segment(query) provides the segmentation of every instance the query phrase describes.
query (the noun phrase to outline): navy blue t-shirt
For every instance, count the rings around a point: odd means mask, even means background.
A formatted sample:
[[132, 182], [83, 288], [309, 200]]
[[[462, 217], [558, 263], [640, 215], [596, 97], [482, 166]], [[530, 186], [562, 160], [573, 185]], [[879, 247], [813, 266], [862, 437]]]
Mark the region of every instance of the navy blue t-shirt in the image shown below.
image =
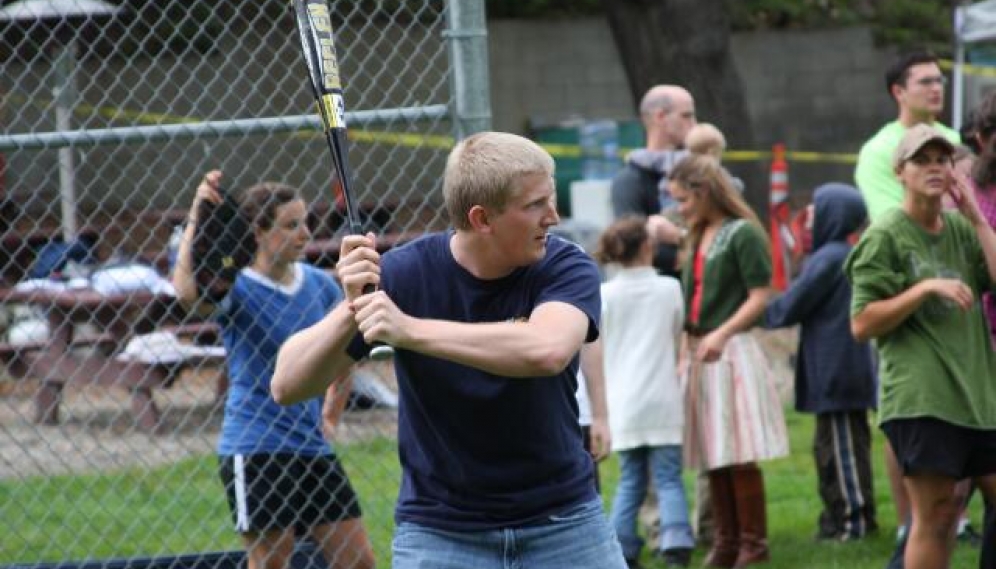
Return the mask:
[[[396, 523], [407, 521], [443, 529], [472, 531], [541, 523], [548, 515], [595, 498], [592, 461], [582, 444], [576, 398], [578, 357], [556, 377], [506, 378], [452, 362], [400, 349], [394, 358], [400, 393], [398, 440], [403, 476], [395, 515]], [[389, 252], [382, 259], [381, 286], [402, 311], [414, 317], [473, 323], [525, 321], [538, 305], [552, 300], [572, 304], [589, 317], [587, 342], [597, 338], [600, 309], [599, 274], [593, 261], [577, 246], [558, 237], [548, 237], [545, 257], [539, 262], [496, 280], [480, 280], [458, 265], [448, 247], [452, 232], [432, 234]], [[348, 350], [353, 357], [360, 360], [369, 348], [358, 335]]]

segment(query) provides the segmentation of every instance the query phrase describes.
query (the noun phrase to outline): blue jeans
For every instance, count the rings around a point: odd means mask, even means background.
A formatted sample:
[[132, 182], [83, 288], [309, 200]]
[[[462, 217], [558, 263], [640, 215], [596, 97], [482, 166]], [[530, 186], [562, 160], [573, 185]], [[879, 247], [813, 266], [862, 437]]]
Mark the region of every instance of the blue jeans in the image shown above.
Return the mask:
[[600, 500], [594, 500], [550, 517], [547, 524], [526, 527], [464, 532], [443, 530], [408, 522], [401, 522], [396, 529], [392, 547], [392, 569], [625, 569], [626, 565], [615, 536], [604, 515]]
[[621, 474], [614, 499], [610, 517], [626, 559], [638, 559], [643, 542], [637, 533], [637, 516], [640, 507], [646, 497], [649, 471], [653, 477], [658, 499], [661, 530], [661, 549], [665, 551], [678, 548], [694, 548], [694, 539], [689, 521], [688, 506], [681, 477], [682, 467], [682, 450], [680, 445], [640, 447], [618, 452]]

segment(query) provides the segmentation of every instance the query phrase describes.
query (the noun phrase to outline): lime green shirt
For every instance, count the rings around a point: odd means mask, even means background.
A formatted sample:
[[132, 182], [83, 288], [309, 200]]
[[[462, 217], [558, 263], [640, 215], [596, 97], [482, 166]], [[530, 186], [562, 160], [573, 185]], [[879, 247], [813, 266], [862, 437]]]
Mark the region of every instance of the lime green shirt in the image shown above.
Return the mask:
[[900, 418], [932, 417], [969, 428], [996, 429], [996, 363], [979, 299], [981, 293], [993, 288], [975, 229], [957, 212], [944, 212], [944, 229], [938, 234], [928, 233], [901, 209], [895, 208], [887, 212], [866, 231], [845, 262], [844, 270], [853, 287], [851, 316], [858, 314], [870, 303], [894, 297], [924, 279], [942, 277], [958, 278], [971, 287], [977, 300], [967, 312], [948, 300], [933, 295], [893, 330], [875, 339], [879, 357], [879, 422]]
[[[861, 147], [855, 172], [855, 181], [865, 201], [870, 220], [875, 221], [891, 208], [897, 207], [903, 202], [903, 189], [892, 167], [892, 156], [907, 128], [897, 121], [886, 124]], [[937, 121], [931, 125], [941, 132], [954, 144], [960, 143], [960, 134]]]
[[704, 332], [712, 331], [720, 326], [736, 312], [747, 298], [750, 289], [769, 286], [772, 274], [771, 261], [766, 234], [759, 226], [744, 219], [727, 219], [714, 237], [709, 249], [705, 252], [698, 321], [694, 320], [693, 300], [695, 251], [685, 260], [682, 273], [683, 292], [686, 303], [686, 321], [689, 326]]

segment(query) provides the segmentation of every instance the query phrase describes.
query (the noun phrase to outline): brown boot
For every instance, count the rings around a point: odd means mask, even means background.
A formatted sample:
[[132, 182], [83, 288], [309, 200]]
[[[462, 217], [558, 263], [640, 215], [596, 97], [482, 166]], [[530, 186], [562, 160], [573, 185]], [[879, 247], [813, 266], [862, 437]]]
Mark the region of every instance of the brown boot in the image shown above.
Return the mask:
[[712, 546], [704, 562], [706, 567], [725, 568], [731, 568], [735, 566], [739, 550], [736, 505], [734, 501], [732, 471], [728, 468], [708, 471], [708, 476], [713, 522], [713, 537]]
[[755, 463], [734, 467], [731, 478], [734, 489], [736, 514], [739, 531], [739, 553], [733, 566], [739, 568], [769, 560], [769, 552], [767, 540], [766, 509], [763, 475]]

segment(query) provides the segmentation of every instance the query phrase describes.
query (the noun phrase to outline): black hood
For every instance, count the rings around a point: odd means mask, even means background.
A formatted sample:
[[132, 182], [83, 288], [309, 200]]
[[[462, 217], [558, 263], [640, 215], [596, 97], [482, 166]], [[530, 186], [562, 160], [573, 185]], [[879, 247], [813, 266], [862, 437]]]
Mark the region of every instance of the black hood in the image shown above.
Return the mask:
[[829, 183], [819, 186], [814, 193], [814, 199], [813, 250], [833, 241], [845, 241], [847, 237], [861, 226], [867, 218], [867, 210], [860, 192], [855, 187], [841, 183]]

